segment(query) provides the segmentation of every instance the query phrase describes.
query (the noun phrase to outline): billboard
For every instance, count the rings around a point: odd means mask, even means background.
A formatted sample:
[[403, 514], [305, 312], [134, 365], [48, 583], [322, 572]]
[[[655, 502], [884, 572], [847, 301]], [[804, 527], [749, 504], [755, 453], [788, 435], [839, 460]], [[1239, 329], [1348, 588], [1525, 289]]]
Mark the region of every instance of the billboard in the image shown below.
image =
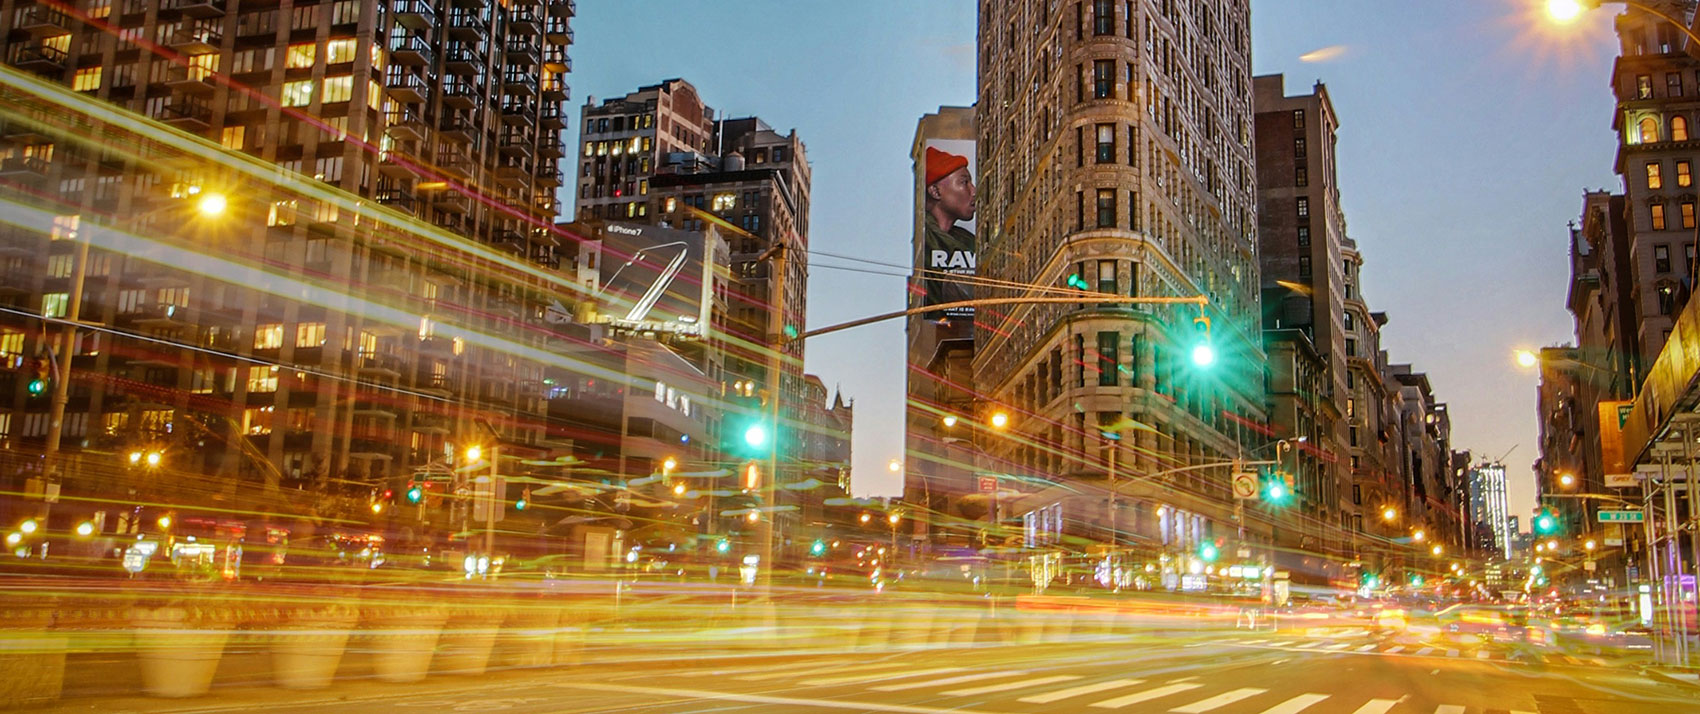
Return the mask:
[[1597, 413], [1601, 443], [1602, 468], [1607, 486], [1613, 488], [1632, 487], [1636, 485], [1630, 466], [1626, 462], [1623, 428], [1633, 408], [1633, 401], [1601, 400], [1597, 405]]
[[[974, 140], [928, 138], [923, 141], [922, 154], [916, 168], [921, 197], [918, 207], [923, 231], [923, 244], [920, 252], [919, 281], [921, 306], [937, 305], [974, 299], [974, 291], [970, 285], [955, 278], [975, 276], [977, 267], [975, 171], [976, 163], [976, 144]], [[972, 324], [973, 308], [951, 308], [925, 314], [928, 319]]]
[[704, 242], [713, 239], [710, 235], [642, 224], [609, 222], [601, 231], [602, 259], [599, 272], [600, 288], [596, 295], [598, 321], [619, 329], [702, 338], [708, 328], [712, 301], [712, 267]]

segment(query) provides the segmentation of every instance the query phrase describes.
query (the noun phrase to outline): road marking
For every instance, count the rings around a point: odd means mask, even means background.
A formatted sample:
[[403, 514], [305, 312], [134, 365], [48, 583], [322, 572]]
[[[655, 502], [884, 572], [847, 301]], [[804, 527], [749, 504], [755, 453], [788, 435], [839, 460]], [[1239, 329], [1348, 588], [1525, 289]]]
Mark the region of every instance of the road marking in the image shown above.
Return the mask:
[[1295, 697], [1267, 709], [1260, 714], [1296, 714], [1319, 702], [1328, 699], [1330, 695], [1307, 693]]
[[1422, 656], [1427, 655], [1433, 651], [1433, 647], [1423, 647], [1415, 653], [1418, 656]]
[[1134, 704], [1202, 687], [1203, 684], [1187, 683], [1170, 685], [1147, 690], [1140, 692], [1091, 704], [1095, 708], [1119, 709]]
[[935, 668], [896, 673], [885, 672], [868, 675], [854, 675], [803, 680], [800, 684], [811, 686], [820, 686], [877, 681], [885, 679], [894, 679], [962, 671], [967, 668], [961, 667], [941, 667]]
[[1480, 659], [1486, 660], [1491, 658], [1491, 653], [1485, 650], [1481, 650], [1483, 651], [1478, 651], [1476, 657]]
[[1338, 650], [1343, 649], [1349, 646], [1349, 643], [1334, 643], [1336, 644], [1331, 644], [1324, 647], [1321, 649], [1332, 650]]
[[1054, 675], [1052, 676], [1040, 677], [1012, 682], [941, 692], [946, 696], [971, 696], [1045, 685], [1059, 682], [1076, 680], [1082, 677], [1075, 675]]
[[1220, 708], [1229, 704], [1267, 692], [1269, 690], [1258, 688], [1242, 688], [1234, 690], [1187, 705], [1170, 709], [1169, 711], [1178, 714], [1200, 714]]
[[1325, 643], [1318, 641], [1312, 641], [1310, 642], [1306, 642], [1294, 645], [1295, 648], [1300, 649], [1313, 648]]
[[1187, 682], [1199, 679], [1197, 675], [1184, 677], [1167, 680], [1168, 683], [1178, 683]]
[[1403, 646], [1392, 646], [1383, 652], [1390, 654], [1395, 654], [1403, 651], [1406, 648]]
[[1017, 701], [1028, 703], [1048, 704], [1065, 699], [1143, 683], [1141, 679], [1119, 679], [1089, 684], [1021, 698]]
[[802, 676], [826, 673], [845, 673], [907, 666], [902, 663], [886, 662], [882, 663], [847, 666], [834, 665], [830, 666], [811, 667], [800, 670], [785, 669], [781, 671], [771, 671], [771, 668], [761, 668], [768, 670], [760, 674], [753, 674], [738, 676], [734, 678], [744, 681], [762, 681], [794, 676]]
[[1242, 644], [1261, 644], [1269, 641], [1266, 639], [1258, 639], [1256, 640], [1246, 640], [1242, 641]]
[[1458, 657], [1461, 652], [1457, 649], [1448, 649], [1446, 652], [1446, 656], [1451, 657]]
[[1457, 705], [1440, 705], [1435, 710], [1435, 714], [1462, 714], [1466, 711], [1465, 707]]
[[1399, 700], [1387, 699], [1372, 699], [1356, 710], [1353, 714], [1384, 714], [1390, 710], [1399, 703]]
[[707, 690], [637, 686], [597, 683], [557, 682], [550, 685], [559, 688], [572, 688], [585, 690], [654, 695], [691, 699], [717, 700], [779, 705], [793, 709], [826, 708], [866, 711], [891, 712], [899, 714], [987, 714], [983, 711], [865, 702], [851, 702], [823, 699], [732, 693]]
[[870, 687], [876, 691], [894, 692], [933, 686], [942, 686], [993, 678], [1022, 675], [1028, 672], [1024, 670], [1011, 670], [1009, 671], [983, 672], [952, 677], [899, 684]]
[[1370, 644], [1359, 647], [1354, 650], [1357, 652], [1366, 652], [1375, 649], [1378, 645], [1374, 644]]

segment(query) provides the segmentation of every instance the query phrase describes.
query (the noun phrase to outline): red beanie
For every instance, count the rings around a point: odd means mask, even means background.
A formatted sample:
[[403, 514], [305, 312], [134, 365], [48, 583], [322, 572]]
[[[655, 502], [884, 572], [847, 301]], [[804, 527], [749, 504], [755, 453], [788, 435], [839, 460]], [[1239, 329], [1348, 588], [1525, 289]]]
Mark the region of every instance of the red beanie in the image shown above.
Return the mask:
[[968, 158], [928, 147], [925, 154], [925, 183], [930, 186], [955, 171], [968, 166]]

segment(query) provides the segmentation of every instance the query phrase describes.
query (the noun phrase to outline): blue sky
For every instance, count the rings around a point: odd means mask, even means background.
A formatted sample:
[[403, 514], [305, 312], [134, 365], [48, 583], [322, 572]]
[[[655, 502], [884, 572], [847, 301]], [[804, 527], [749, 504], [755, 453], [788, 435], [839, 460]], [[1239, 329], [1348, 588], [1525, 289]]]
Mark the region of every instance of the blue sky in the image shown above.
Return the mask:
[[[1509, 452], [1514, 513], [1527, 513], [1533, 502], [1529, 465], [1537, 456], [1534, 377], [1511, 365], [1511, 349], [1568, 341], [1566, 223], [1579, 213], [1583, 188], [1615, 187], [1609, 72], [1615, 52], [1608, 11], [1597, 11], [1562, 32], [1541, 25], [1528, 0], [1428, 0], [1418, 4], [1358, 0], [1253, 0], [1254, 74], [1285, 72], [1290, 94], [1324, 80], [1340, 116], [1339, 170], [1349, 232], [1365, 255], [1363, 291], [1373, 308], [1390, 314], [1383, 342], [1393, 358], [1428, 372], [1440, 398], [1452, 405], [1455, 445], [1494, 457]], [[682, 76], [695, 84], [709, 104], [730, 115], [758, 114], [780, 131], [799, 130], [814, 170], [811, 249], [906, 264], [911, 225], [909, 148], [917, 118], [939, 106], [973, 103], [976, 5], [972, 0], [869, 0], [861, 2], [634, 0], [580, 3], [571, 85], [575, 99], [616, 96], [661, 79]], [[857, 401], [854, 474], [858, 492], [896, 494], [902, 486], [884, 468], [902, 449], [903, 331], [895, 321], [810, 340], [807, 368]], [[845, 261], [819, 258], [811, 271], [809, 323], [818, 326], [904, 307], [902, 278], [825, 268]], [[1301, 61], [1308, 52], [1333, 47], [1326, 61]]]

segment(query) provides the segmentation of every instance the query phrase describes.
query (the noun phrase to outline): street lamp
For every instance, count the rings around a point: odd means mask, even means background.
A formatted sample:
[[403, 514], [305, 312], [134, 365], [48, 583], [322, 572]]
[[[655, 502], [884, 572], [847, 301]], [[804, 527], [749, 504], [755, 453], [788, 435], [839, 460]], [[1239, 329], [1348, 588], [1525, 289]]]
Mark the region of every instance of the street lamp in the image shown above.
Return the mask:
[[1574, 475], [1569, 473], [1565, 473], [1560, 475], [1558, 480], [1560, 485], [1566, 488], [1569, 488], [1574, 486], [1576, 480]]
[[1590, 538], [1584, 541], [1584, 549], [1590, 551], [1595, 550], [1597, 546], [1596, 540]]
[[958, 422], [958, 418], [954, 415], [946, 415], [941, 420], [942, 425], [947, 428], [954, 428]]
[[148, 467], [157, 467], [161, 464], [162, 455], [159, 451], [151, 451], [146, 454], [145, 460]]
[[465, 451], [465, 457], [470, 462], [476, 462], [480, 460], [482, 456], [482, 450], [480, 446], [474, 445], [468, 447]]
[[1392, 522], [1397, 518], [1398, 513], [1396, 509], [1390, 506], [1384, 508], [1381, 513], [1383, 521]]
[[33, 534], [38, 530], [39, 526], [37, 522], [33, 519], [27, 519], [20, 524], [19, 529], [21, 531], [25, 534]]
[[1431, 554], [1435, 556], [1440, 556], [1443, 554], [1444, 550], [1443, 546], [1439, 544], [1435, 544], [1431, 549]]
[[996, 429], [1003, 429], [1007, 427], [1010, 419], [1009, 414], [1004, 411], [1000, 410], [993, 413], [990, 417], [990, 425]]
[[888, 461], [887, 468], [889, 472], [896, 473], [901, 471], [902, 467], [902, 463], [900, 459], [895, 459], [895, 458]]
[[[1584, 11], [1597, 9], [1608, 0], [1546, 0], [1546, 10], [1549, 18], [1559, 24], [1568, 24], [1579, 18]], [[1684, 23], [1656, 8], [1635, 0], [1609, 0], [1636, 9], [1659, 18], [1685, 33], [1691, 41], [1700, 44], [1700, 37]]]
[[1425, 530], [1418, 528], [1420, 529], [1415, 530], [1412, 537], [1415, 542], [1421, 542], [1425, 540], [1426, 536]]

